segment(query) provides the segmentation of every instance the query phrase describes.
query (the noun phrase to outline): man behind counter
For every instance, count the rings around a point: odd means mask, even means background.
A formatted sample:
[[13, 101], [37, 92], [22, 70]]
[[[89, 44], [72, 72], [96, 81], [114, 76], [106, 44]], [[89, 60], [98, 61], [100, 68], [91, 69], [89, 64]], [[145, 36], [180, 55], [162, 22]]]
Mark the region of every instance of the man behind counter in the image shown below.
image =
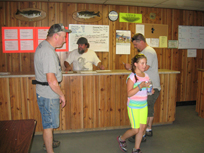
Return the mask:
[[71, 71], [72, 69], [71, 63], [72, 65], [73, 63], [73, 69], [74, 71], [78, 71], [93, 70], [93, 64], [99, 68], [99, 69], [104, 70], [105, 68], [101, 63], [100, 59], [98, 58], [96, 54], [93, 50], [89, 49], [89, 45], [90, 46], [86, 38], [84, 37], [80, 37], [77, 42], [79, 48], [72, 51], [69, 53], [67, 58], [64, 62], [65, 67], [66, 67], [65, 71]]

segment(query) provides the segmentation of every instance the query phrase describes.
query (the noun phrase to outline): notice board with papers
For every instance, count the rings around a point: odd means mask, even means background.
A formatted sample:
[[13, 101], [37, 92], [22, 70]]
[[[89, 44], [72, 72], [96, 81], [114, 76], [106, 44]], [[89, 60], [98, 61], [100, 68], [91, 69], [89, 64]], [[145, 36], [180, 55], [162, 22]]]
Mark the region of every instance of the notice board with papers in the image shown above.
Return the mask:
[[[143, 30], [144, 31], [139, 33], [142, 33], [144, 35], [148, 44], [149, 45], [152, 47], [157, 48], [167, 48], [168, 34], [168, 25], [164, 24], [149, 24], [143, 23], [145, 24], [137, 24], [136, 26], [136, 32], [138, 31], [137, 27], [138, 27], [137, 25], [142, 25], [144, 26]], [[165, 47], [161, 46], [160, 45], [159, 43], [163, 42], [161, 41], [166, 41], [162, 43], [166, 44]], [[156, 44], [158, 45], [152, 46], [150, 45], [153, 44], [152, 41], [156, 41], [155, 45]], [[152, 42], [151, 43], [149, 42], [150, 40]]]

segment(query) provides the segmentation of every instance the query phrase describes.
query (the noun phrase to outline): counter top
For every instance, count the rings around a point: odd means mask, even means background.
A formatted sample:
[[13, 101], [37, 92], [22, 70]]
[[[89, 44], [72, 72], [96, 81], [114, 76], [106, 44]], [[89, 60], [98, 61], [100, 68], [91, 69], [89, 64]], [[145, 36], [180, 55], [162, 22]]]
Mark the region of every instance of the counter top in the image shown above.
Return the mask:
[[[125, 70], [98, 70], [94, 71], [79, 71], [75, 72], [71, 71], [62, 71], [64, 77], [65, 76], [79, 76], [96, 75], [119, 75], [123, 74], [121, 75], [126, 75], [131, 73], [131, 71]], [[0, 78], [4, 78], [21, 77], [35, 77], [35, 76], [34, 72], [0, 72]], [[176, 73], [180, 73], [180, 71], [171, 70], [165, 69], [159, 69], [159, 74], [167, 74]], [[202, 70], [204, 70], [203, 68]]]
[[199, 68], [196, 70], [200, 71], [204, 71], [204, 69]]

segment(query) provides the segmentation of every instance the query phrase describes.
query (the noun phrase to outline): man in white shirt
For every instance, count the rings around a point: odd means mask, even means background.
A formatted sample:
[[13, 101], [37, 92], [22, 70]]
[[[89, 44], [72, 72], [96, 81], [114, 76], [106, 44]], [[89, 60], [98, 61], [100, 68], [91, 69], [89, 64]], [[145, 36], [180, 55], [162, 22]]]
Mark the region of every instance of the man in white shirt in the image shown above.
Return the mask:
[[105, 68], [101, 63], [100, 59], [98, 58], [96, 54], [93, 50], [89, 49], [89, 45], [90, 46], [86, 38], [84, 37], [80, 37], [77, 42], [79, 48], [72, 51], [69, 53], [67, 58], [64, 62], [64, 64], [66, 68], [65, 70], [67, 71], [71, 71], [72, 70], [72, 66], [71, 66], [73, 63], [73, 70], [76, 71], [80, 71], [93, 70], [93, 64], [99, 68], [99, 69], [104, 70]]

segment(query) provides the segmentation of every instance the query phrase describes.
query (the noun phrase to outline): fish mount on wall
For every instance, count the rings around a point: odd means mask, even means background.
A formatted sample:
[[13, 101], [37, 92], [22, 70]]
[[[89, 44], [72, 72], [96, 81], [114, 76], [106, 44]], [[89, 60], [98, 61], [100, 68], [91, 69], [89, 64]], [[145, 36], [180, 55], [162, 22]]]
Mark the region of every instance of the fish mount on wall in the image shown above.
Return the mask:
[[24, 9], [20, 9], [22, 10], [17, 9], [17, 11], [14, 16], [15, 16], [16, 19], [23, 21], [27, 21], [32, 22], [41, 20], [45, 18], [46, 16], [46, 12], [45, 12], [42, 10], [34, 8], [28, 8]]
[[77, 11], [73, 13], [73, 19], [80, 22], [96, 22], [102, 19], [102, 15], [101, 15], [100, 11], [97, 12], [85, 10], [81, 10], [83, 11]]

